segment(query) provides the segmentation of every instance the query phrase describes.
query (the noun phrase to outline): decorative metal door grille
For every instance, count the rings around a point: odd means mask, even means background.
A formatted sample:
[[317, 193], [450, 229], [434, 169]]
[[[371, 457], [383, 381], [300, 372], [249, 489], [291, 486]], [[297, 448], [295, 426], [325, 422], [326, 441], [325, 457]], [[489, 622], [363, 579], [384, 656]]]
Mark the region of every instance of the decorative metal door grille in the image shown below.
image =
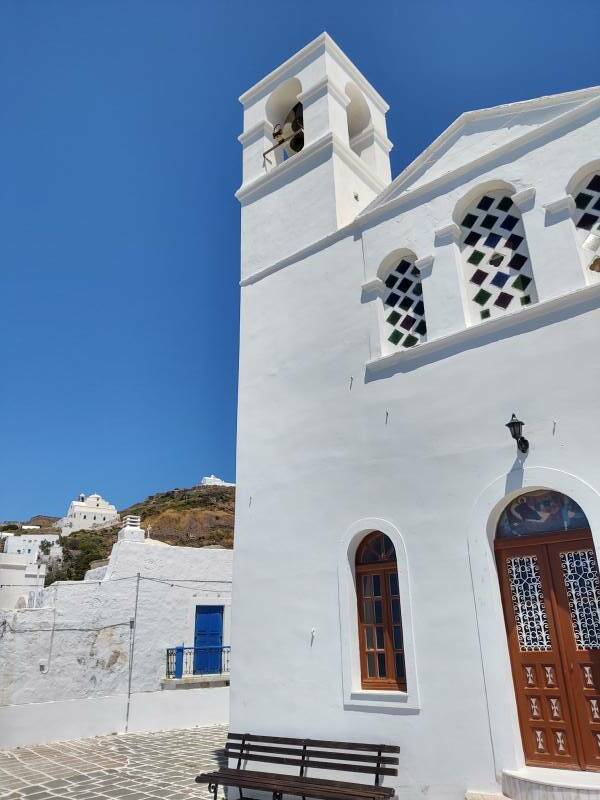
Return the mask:
[[544, 597], [538, 563], [537, 556], [533, 555], [523, 555], [508, 558], [506, 562], [513, 609], [519, 644], [520, 652], [543, 652], [552, 650]]
[[411, 347], [419, 343], [426, 334], [425, 310], [422, 295], [422, 289], [420, 271], [409, 259], [402, 259], [398, 265], [391, 270], [385, 281], [388, 292], [384, 299], [384, 309], [387, 339], [396, 347]]
[[482, 197], [477, 204], [468, 209], [461, 223], [461, 247], [469, 297], [472, 311], [476, 318], [483, 320], [500, 315], [536, 301], [537, 299], [526, 239], [520, 212], [514, 205], [510, 197], [501, 192], [490, 192]]
[[591, 548], [583, 550], [560, 552], [560, 560], [564, 577], [576, 649], [581, 651], [586, 650], [600, 650], [600, 579], [594, 552]]

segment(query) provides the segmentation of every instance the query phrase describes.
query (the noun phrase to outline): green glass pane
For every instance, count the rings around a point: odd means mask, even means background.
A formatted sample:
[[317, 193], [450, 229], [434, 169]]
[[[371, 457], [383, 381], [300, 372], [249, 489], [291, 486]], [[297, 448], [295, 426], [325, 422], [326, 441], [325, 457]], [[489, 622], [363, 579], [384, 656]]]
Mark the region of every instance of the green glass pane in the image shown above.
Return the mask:
[[531, 278], [524, 275], [519, 275], [512, 284], [512, 287], [523, 292], [531, 282]]
[[418, 343], [418, 338], [412, 335], [412, 334], [408, 334], [410, 335], [407, 335], [404, 341], [404, 346], [407, 347], [411, 347]]
[[396, 325], [396, 324], [399, 320], [401, 316], [397, 311], [392, 311], [387, 318], [387, 322], [392, 325]]
[[491, 313], [489, 309], [485, 309], [481, 311], [480, 310], [480, 315], [481, 319], [487, 319], [490, 317]]
[[485, 290], [481, 288], [473, 298], [474, 302], [482, 306], [485, 305], [491, 296], [491, 294]]
[[402, 338], [402, 334], [397, 330], [394, 330], [388, 338], [389, 341], [396, 345], [400, 342]]
[[529, 305], [531, 302], [531, 297], [528, 295], [524, 295], [524, 296], [520, 298], [521, 305], [526, 306], [524, 305]]
[[483, 252], [476, 250], [475, 249], [467, 260], [470, 264], [477, 265], [484, 259], [485, 255]]

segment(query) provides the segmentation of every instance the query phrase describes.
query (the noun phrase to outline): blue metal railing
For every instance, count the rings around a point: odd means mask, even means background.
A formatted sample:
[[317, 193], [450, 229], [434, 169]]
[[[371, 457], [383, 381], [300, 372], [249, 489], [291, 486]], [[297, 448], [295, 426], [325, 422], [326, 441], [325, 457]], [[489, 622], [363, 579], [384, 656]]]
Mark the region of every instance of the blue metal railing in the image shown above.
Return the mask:
[[230, 673], [230, 646], [217, 646], [198, 648], [192, 647], [179, 646], [172, 648], [168, 648], [166, 652], [166, 678], [180, 678], [191, 675], [216, 675]]

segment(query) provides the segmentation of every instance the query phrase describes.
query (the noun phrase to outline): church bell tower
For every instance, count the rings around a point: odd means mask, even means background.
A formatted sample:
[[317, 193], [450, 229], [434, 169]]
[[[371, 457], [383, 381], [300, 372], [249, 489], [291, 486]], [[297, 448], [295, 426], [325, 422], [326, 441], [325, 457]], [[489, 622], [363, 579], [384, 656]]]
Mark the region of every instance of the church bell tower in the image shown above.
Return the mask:
[[243, 182], [236, 195], [242, 206], [242, 280], [299, 252], [348, 224], [388, 185], [391, 179], [389, 153], [392, 146], [387, 136], [385, 115], [389, 107], [327, 33], [323, 33], [241, 96], [240, 100], [244, 109], [244, 129], [239, 138], [243, 148]]

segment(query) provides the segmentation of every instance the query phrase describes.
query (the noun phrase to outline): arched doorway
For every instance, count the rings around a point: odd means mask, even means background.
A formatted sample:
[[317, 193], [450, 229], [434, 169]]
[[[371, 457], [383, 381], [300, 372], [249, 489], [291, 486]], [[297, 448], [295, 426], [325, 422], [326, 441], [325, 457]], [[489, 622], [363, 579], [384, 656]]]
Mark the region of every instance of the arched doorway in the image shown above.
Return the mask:
[[540, 490], [523, 494], [514, 499], [502, 513], [496, 530], [495, 547], [516, 697], [526, 763], [537, 766], [600, 771], [600, 582], [594, 545], [585, 513], [570, 497], [554, 491]]

